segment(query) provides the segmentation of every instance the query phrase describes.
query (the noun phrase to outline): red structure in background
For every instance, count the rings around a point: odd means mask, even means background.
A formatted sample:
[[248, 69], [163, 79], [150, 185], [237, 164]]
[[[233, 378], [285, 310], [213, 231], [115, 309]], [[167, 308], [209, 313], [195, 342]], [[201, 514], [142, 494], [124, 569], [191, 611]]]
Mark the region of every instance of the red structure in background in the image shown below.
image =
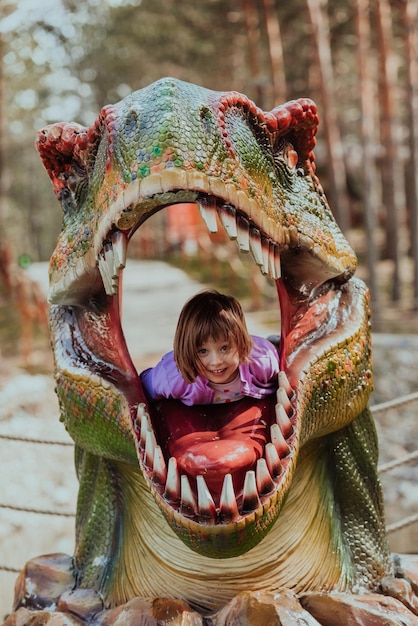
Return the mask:
[[192, 256], [204, 254], [208, 256], [217, 256], [213, 247], [224, 246], [228, 239], [223, 227], [219, 224], [218, 233], [209, 233], [207, 227], [200, 214], [198, 206], [194, 203], [181, 203], [167, 206], [163, 211], [159, 211], [143, 224], [130, 242], [129, 251], [130, 256], [134, 258], [164, 258], [167, 254], [176, 253], [186, 256]]
[[229, 240], [222, 226], [218, 224], [218, 233], [209, 233], [207, 228], [200, 214], [198, 207], [195, 203], [183, 203], [167, 207], [166, 212], [166, 230], [165, 235], [168, 248], [172, 251], [179, 250], [187, 255], [192, 255], [198, 253], [200, 248], [207, 248], [208, 244], [213, 245], [223, 245]]
[[186, 203], [168, 206], [166, 210], [166, 242], [170, 251], [180, 251], [187, 255], [192, 255], [197, 253], [198, 249], [198, 244], [203, 226], [203, 223], [197, 205], [192, 203]]

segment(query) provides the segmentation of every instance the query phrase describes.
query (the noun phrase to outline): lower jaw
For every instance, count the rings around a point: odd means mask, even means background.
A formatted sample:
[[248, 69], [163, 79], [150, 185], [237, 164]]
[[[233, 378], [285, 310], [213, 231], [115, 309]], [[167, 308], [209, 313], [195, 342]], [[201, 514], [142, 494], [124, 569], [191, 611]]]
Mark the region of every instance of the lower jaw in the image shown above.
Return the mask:
[[[139, 407], [134, 429], [137, 434], [137, 449], [139, 460], [145, 479], [149, 482], [156, 501], [170, 526], [189, 548], [206, 557], [221, 559], [239, 556], [257, 545], [272, 526], [279, 513], [296, 459], [298, 429], [292, 426], [290, 419], [286, 415], [287, 444], [276, 420], [276, 399], [273, 395], [263, 400], [247, 399], [228, 404], [228, 413], [219, 405], [188, 407], [177, 401], [159, 401], [146, 409]], [[209, 463], [212, 459], [212, 443], [218, 451], [225, 453], [225, 464], [230, 460], [230, 455], [237, 447], [248, 452], [246, 464], [229, 469], [219, 461], [218, 478], [213, 472], [206, 477], [206, 463], [198, 470], [206, 453]], [[162, 444], [153, 453], [145, 440], [151, 441], [154, 436]], [[162, 456], [170, 461], [167, 468], [151, 460]], [[260, 457], [255, 468], [251, 459], [255, 456]], [[186, 464], [183, 469], [183, 451], [187, 451]], [[270, 469], [269, 482], [265, 476], [267, 465]], [[151, 422], [154, 435], [150, 436]], [[211, 493], [206, 492], [209, 485]]]
[[[299, 488], [291, 489], [279, 519], [265, 539], [250, 551], [240, 556], [222, 560], [206, 557], [189, 550], [166, 524], [159, 524], [156, 533], [155, 522], [159, 514], [158, 508], [142, 479], [136, 479], [137, 501], [135, 520], [142, 530], [137, 533], [131, 527], [126, 534], [127, 544], [124, 550], [126, 561], [118, 570], [118, 577], [123, 573], [122, 569], [135, 574], [128, 576], [135, 589], [131, 590], [133, 596], [173, 597], [185, 600], [201, 613], [209, 613], [219, 609], [244, 589], [269, 593], [292, 592], [296, 594], [304, 593], [307, 589], [316, 591], [335, 590], [343, 591], [349, 588], [348, 576], [337, 557], [339, 550], [334, 541], [330, 519], [323, 519], [319, 526], [311, 523], [317, 512], [318, 501], [323, 495], [319, 473], [314, 470], [318, 466], [317, 450], [305, 448], [301, 453], [302, 465], [296, 469], [295, 478]], [[107, 598], [116, 605], [126, 600], [116, 597], [116, 587]], [[310, 534], [315, 535], [311, 541]]]

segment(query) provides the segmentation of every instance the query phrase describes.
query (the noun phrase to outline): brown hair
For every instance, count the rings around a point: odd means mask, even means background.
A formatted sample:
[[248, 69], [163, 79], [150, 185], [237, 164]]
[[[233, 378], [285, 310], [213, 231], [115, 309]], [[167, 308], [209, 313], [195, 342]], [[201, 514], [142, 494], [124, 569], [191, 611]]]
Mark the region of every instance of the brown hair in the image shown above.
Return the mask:
[[184, 379], [189, 383], [194, 382], [198, 372], [196, 366], [196, 362], [198, 358], [197, 352], [200, 346], [210, 338], [217, 340], [227, 339], [235, 342], [241, 363], [247, 360], [249, 356], [252, 344], [251, 338], [248, 332], [241, 304], [233, 297], [222, 294], [215, 290], [206, 290], [197, 294], [187, 301], [180, 314], [174, 338], [174, 354], [177, 366]]

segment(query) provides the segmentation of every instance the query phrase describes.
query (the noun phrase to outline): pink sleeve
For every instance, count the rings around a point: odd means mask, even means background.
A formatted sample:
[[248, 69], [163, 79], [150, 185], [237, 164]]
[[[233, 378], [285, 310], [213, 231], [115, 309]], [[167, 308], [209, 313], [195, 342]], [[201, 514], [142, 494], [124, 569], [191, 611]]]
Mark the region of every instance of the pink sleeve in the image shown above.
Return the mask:
[[149, 398], [153, 399], [170, 398], [176, 398], [181, 400], [187, 392], [188, 384], [185, 382], [177, 368], [174, 358], [173, 352], [169, 352], [152, 368], [144, 370], [140, 375], [141, 382]]

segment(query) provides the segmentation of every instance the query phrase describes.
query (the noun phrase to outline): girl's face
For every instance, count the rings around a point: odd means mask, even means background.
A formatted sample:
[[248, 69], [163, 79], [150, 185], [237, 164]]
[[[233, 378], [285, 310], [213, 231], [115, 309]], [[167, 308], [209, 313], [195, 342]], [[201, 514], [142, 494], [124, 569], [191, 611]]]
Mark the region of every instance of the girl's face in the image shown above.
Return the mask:
[[197, 365], [198, 373], [209, 380], [209, 382], [220, 384], [224, 384], [232, 382], [236, 376], [240, 360], [237, 348], [235, 342], [230, 340], [216, 340], [210, 337], [206, 342], [199, 347], [197, 351]]

